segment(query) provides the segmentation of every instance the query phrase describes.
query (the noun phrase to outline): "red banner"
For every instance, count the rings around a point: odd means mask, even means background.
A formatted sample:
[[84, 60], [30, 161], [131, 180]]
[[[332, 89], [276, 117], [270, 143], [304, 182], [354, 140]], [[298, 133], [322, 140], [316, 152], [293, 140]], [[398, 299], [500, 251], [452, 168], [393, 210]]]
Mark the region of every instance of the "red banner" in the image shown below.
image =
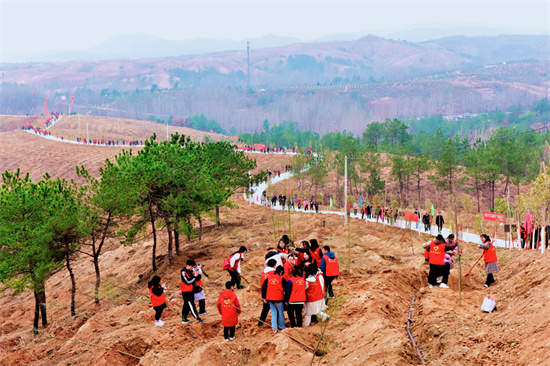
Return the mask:
[[504, 214], [500, 214], [489, 212], [483, 212], [483, 219], [489, 221], [495, 221], [503, 223], [505, 222], [505, 216]]
[[418, 215], [417, 215], [413, 213], [408, 211], [404, 211], [404, 216], [406, 221], [409, 221], [418, 222]]

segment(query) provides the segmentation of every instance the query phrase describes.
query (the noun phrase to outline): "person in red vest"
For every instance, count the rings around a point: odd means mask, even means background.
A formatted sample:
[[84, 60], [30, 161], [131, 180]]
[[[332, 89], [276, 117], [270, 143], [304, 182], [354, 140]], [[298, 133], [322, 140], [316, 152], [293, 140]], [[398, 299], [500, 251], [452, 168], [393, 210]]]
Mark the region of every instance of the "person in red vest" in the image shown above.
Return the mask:
[[320, 268], [323, 274], [325, 285], [326, 290], [328, 298], [334, 298], [332, 283], [339, 275], [339, 269], [338, 262], [336, 258], [334, 253], [330, 251], [330, 247], [326, 245], [321, 248], [323, 256], [321, 260]]
[[182, 325], [191, 322], [187, 319], [189, 312], [201, 323], [205, 322], [199, 317], [196, 309], [194, 299], [194, 286], [196, 282], [201, 280], [201, 275], [195, 276], [193, 270], [196, 264], [195, 260], [187, 260], [186, 266], [182, 268], [181, 273], [181, 282], [180, 287], [182, 294], [183, 299], [182, 316]]
[[448, 273], [445, 266], [445, 251], [452, 251], [457, 245], [457, 243], [447, 244], [444, 237], [439, 233], [436, 238], [429, 242], [423, 244], [424, 249], [429, 250], [429, 264], [430, 268], [428, 278], [429, 288], [433, 288], [437, 286], [437, 277], [444, 276], [439, 287], [444, 288], [450, 288], [447, 286], [448, 278]]
[[487, 275], [486, 281], [483, 287], [488, 287], [492, 284], [496, 282], [492, 274], [499, 272], [497, 256], [495, 248], [488, 235], [483, 234], [480, 236], [481, 242], [479, 248], [483, 249], [484, 253], [485, 271]]
[[302, 311], [306, 300], [305, 279], [301, 276], [301, 272], [297, 269], [293, 269], [291, 273], [291, 278], [287, 282], [285, 294], [285, 302], [287, 306], [287, 312], [291, 327], [302, 327]]
[[236, 295], [233, 291], [233, 284], [231, 281], [227, 281], [225, 285], [225, 289], [220, 292], [217, 302], [217, 308], [222, 318], [222, 324], [224, 328], [224, 340], [227, 342], [235, 339], [235, 328], [238, 322], [238, 317], [241, 313], [241, 307], [238, 299]]
[[324, 299], [324, 281], [322, 276], [317, 276], [318, 268], [313, 264], [307, 267], [306, 272], [305, 288], [306, 292], [306, 300], [304, 310], [305, 319], [304, 322], [304, 327], [310, 326], [313, 315], [320, 314], [323, 320], [329, 317], [323, 311], [326, 307]]
[[287, 258], [283, 266], [284, 270], [284, 274], [283, 276], [287, 282], [288, 281], [289, 281], [291, 277], [291, 273], [294, 267], [294, 257], [291, 253]]
[[282, 266], [278, 266], [273, 274], [269, 275], [262, 286], [262, 298], [264, 302], [269, 304], [271, 312], [272, 324], [273, 333], [277, 333], [278, 330], [284, 330], [286, 327], [285, 322], [283, 305], [284, 297], [284, 290], [287, 284], [285, 279], [283, 277], [284, 270]]
[[236, 289], [240, 289], [245, 288], [241, 284], [241, 262], [244, 258], [244, 253], [248, 252], [247, 251], [247, 247], [241, 246], [238, 251], [233, 254], [230, 258], [230, 267], [228, 271], [231, 277], [231, 281], [235, 284]]
[[321, 259], [323, 255], [319, 247], [319, 245], [316, 239], [311, 239], [310, 242], [310, 249], [309, 249], [311, 257], [314, 263], [316, 264], [317, 268], [319, 268], [321, 263]]
[[155, 275], [152, 279], [148, 284], [149, 291], [152, 303], [153, 308], [155, 311], [155, 326], [163, 327], [164, 322], [160, 320], [163, 310], [167, 307], [164, 293], [166, 290], [166, 284], [160, 285], [161, 278]]
[[[269, 259], [267, 262], [266, 267], [262, 273], [260, 280], [260, 289], [262, 289], [264, 283], [267, 278], [272, 274], [273, 274], [277, 265], [277, 261], [274, 259]], [[262, 310], [259, 321], [258, 322], [258, 326], [261, 326], [265, 321], [270, 310], [269, 304], [265, 303], [264, 301]]]

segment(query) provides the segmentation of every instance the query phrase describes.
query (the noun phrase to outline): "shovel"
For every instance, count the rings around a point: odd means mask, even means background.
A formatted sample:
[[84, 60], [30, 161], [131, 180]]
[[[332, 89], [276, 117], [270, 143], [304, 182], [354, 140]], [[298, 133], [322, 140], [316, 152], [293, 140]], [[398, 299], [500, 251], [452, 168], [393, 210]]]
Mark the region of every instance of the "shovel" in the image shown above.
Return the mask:
[[474, 264], [463, 276], [468, 276], [473, 269], [482, 258], [483, 258], [484, 254], [482, 252], [482, 254], [479, 258]]

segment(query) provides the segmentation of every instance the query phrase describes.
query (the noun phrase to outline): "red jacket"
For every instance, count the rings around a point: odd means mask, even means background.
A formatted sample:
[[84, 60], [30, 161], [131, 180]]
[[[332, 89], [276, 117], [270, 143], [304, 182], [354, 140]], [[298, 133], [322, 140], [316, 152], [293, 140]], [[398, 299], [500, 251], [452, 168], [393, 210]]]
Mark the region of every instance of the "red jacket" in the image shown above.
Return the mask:
[[225, 327], [232, 327], [237, 325], [238, 321], [238, 317], [241, 313], [241, 309], [239, 301], [235, 293], [231, 290], [226, 289], [221, 291], [219, 297], [217, 301], [217, 308], [222, 317], [222, 325]]
[[159, 296], [155, 295], [153, 292], [153, 286], [151, 286], [151, 287], [149, 290], [152, 303], [152, 306], [155, 307], [159, 306], [165, 303], [166, 302], [164, 292]]

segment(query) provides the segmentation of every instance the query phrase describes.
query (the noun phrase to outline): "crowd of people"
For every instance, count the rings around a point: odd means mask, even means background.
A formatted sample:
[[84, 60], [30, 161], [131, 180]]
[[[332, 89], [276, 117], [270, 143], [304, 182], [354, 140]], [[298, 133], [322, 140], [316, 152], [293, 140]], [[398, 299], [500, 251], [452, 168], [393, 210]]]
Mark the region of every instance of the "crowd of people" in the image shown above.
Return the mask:
[[297, 148], [293, 147], [290, 149], [288, 149], [284, 147], [277, 147], [271, 148], [262, 144], [255, 144], [255, 146], [246, 145], [242, 146], [238, 146], [239, 151], [240, 150], [247, 151], [256, 151], [262, 153], [285, 153], [290, 152], [295, 153]]
[[305, 211], [314, 211], [319, 214], [319, 203], [314, 201], [312, 196], [309, 200], [305, 199], [297, 198], [296, 199], [292, 198], [288, 201], [286, 195], [281, 194], [277, 195], [273, 195], [269, 201], [267, 197], [267, 192], [263, 191], [261, 199], [261, 204], [267, 207], [267, 206], [271, 205], [271, 207], [281, 207], [282, 209], [299, 210], [303, 209]]
[[93, 145], [116, 146], [142, 146], [144, 141], [136, 140], [128, 141], [124, 140], [104, 139], [89, 139], [77, 137], [76, 142], [89, 145]]
[[[266, 323], [267, 317], [271, 311], [271, 327], [274, 333], [284, 330], [287, 326], [285, 311], [288, 318], [288, 326], [293, 327], [309, 326], [312, 322], [328, 319], [329, 315], [324, 312], [328, 306], [330, 298], [334, 298], [332, 283], [339, 275], [338, 259], [328, 246], [320, 246], [316, 239], [301, 241], [299, 248], [294, 248], [294, 244], [287, 235], [283, 235], [275, 248], [268, 249], [264, 256], [265, 266], [259, 278], [260, 294], [263, 305], [258, 321], [258, 327]], [[238, 318], [242, 311], [235, 290], [243, 289], [242, 280], [241, 264], [247, 251], [246, 246], [242, 246], [223, 261], [222, 268], [228, 272], [230, 279], [219, 294], [216, 304], [217, 310], [221, 314], [224, 338], [228, 342], [235, 339], [235, 328], [238, 323]], [[204, 266], [196, 263], [193, 259], [189, 259], [181, 270], [180, 288], [183, 300], [182, 313], [182, 324], [190, 323], [189, 314], [201, 324], [205, 321], [200, 317], [207, 314], [202, 277], [207, 275], [204, 271]], [[161, 319], [163, 311], [167, 306], [165, 296], [166, 284], [161, 284], [160, 276], [154, 276], [148, 284], [149, 292], [155, 315], [155, 326], [163, 327], [164, 323]], [[195, 303], [199, 304], [198, 312]]]

